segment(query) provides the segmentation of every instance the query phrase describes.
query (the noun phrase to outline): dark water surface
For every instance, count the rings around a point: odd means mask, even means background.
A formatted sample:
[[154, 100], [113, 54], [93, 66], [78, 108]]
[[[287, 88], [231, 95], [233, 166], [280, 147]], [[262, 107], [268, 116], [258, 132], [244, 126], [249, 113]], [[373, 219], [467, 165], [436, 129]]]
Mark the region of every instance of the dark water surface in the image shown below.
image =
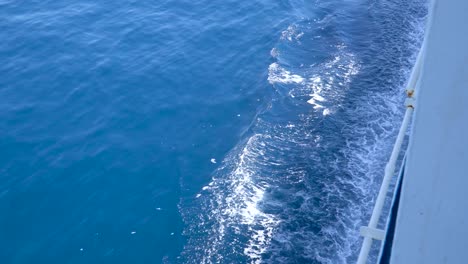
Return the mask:
[[147, 1], [24, 1], [0, 0], [0, 263], [349, 263], [355, 261], [359, 243], [358, 228], [368, 217], [402, 115], [403, 87], [421, 41], [426, 1], [381, 0], [323, 1], [230, 1]]

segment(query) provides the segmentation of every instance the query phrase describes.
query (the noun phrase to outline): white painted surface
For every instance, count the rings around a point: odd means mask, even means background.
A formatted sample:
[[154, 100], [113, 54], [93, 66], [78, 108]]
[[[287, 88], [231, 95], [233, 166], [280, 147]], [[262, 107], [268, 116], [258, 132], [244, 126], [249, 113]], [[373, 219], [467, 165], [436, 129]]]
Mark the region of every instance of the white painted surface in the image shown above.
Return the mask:
[[437, 263], [468, 263], [467, 251], [468, 223], [468, 0], [438, 0], [434, 6], [432, 25], [426, 40], [426, 52], [420, 85], [416, 95], [417, 104], [408, 154], [395, 235], [392, 253], [391, 263], [422, 263], [426, 264]]

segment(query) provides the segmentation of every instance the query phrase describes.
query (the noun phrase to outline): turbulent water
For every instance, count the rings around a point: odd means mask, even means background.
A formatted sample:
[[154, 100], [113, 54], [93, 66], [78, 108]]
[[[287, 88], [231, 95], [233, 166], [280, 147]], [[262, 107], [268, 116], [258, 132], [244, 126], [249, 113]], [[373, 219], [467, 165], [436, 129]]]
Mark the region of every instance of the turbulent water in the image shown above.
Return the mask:
[[422, 40], [427, 4], [424, 0], [276, 1], [145, 1], [4, 1], [0, 2], [0, 167], [0, 258], [3, 263], [353, 263], [356, 259], [360, 241], [358, 229], [368, 219], [403, 113], [404, 86]]

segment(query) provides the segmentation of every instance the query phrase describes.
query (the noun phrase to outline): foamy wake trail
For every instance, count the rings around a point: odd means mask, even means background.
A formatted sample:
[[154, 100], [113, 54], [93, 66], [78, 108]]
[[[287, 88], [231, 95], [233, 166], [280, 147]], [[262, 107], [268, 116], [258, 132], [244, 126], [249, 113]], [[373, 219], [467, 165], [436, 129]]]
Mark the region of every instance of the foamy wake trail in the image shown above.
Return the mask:
[[[213, 263], [222, 262], [226, 257], [230, 259], [246, 256], [248, 263], [260, 263], [268, 254], [273, 256], [285, 250], [277, 250], [274, 244], [280, 242], [285, 249], [295, 250], [289, 239], [301, 244], [297, 249], [305, 257], [312, 259], [321, 259], [320, 254], [315, 255], [316, 249], [308, 248], [322, 241], [321, 236], [329, 236], [331, 241], [339, 235], [332, 228], [325, 226], [323, 232], [318, 235], [306, 228], [302, 230], [301, 237], [289, 237], [296, 234], [284, 229], [283, 225], [297, 225], [295, 216], [311, 212], [309, 222], [315, 221], [310, 202], [316, 195], [321, 195], [311, 181], [310, 171], [324, 166], [320, 161], [320, 151], [326, 149], [328, 144], [324, 139], [321, 131], [314, 131], [311, 127], [317, 120], [310, 119], [308, 115], [300, 115], [299, 119], [277, 124], [258, 119], [255, 126], [255, 133], [242, 145], [237, 148], [224, 160], [223, 165], [215, 174], [212, 180], [197, 197], [201, 201], [203, 209], [208, 215], [200, 220], [201, 224], [193, 229], [204, 229], [210, 239], [200, 248], [203, 252], [202, 263]], [[320, 77], [316, 72], [304, 73], [305, 77], [290, 71], [275, 63], [269, 66], [269, 82], [275, 85], [290, 85], [290, 100], [306, 100], [312, 96], [321, 97], [322, 106], [316, 108], [321, 117], [332, 115], [344, 97], [350, 78], [358, 72], [357, 64], [352, 55], [346, 52], [343, 45], [331, 61], [324, 63], [318, 71], [322, 73]], [[340, 193], [334, 182], [319, 182], [329, 193]], [[280, 199], [276, 195], [283, 198], [291, 197], [292, 201]], [[331, 200], [332, 195], [326, 194]], [[342, 206], [336, 203], [336, 208]], [[327, 239], [322, 243], [329, 243]], [[325, 109], [328, 113], [322, 114]]]
[[[279, 60], [268, 67], [268, 80], [276, 90], [281, 103], [272, 107], [274, 114], [257, 117], [254, 123], [251, 135], [232, 150], [215, 173], [211, 182], [203, 188], [191, 205], [186, 205], [190, 210], [183, 211], [185, 222], [190, 223], [185, 232], [189, 240], [182, 255], [184, 263], [307, 263], [350, 263], [355, 261], [361, 239], [358, 233], [359, 227], [368, 220], [380, 182], [385, 164], [402, 117], [402, 87], [409, 72], [414, 56], [377, 69], [363, 64], [362, 59], [344, 44], [340, 43], [335, 45], [328, 59], [316, 64], [294, 68], [281, 64], [281, 57], [285, 55], [278, 47], [270, 53]], [[298, 40], [305, 41], [304, 29], [294, 24], [282, 33], [281, 40], [288, 43], [301, 44]], [[402, 72], [379, 76], [381, 71], [390, 71], [396, 64], [403, 68]], [[422, 32], [410, 37], [421, 39]], [[414, 55], [418, 45], [410, 48]], [[282, 112], [288, 112], [288, 116], [281, 116]], [[391, 52], [382, 60], [392, 56]], [[421, 24], [414, 23], [416, 29]]]
[[[218, 171], [212, 182], [203, 188], [199, 198], [205, 201], [203, 210], [207, 213], [207, 220], [211, 222], [211, 228], [204, 230], [208, 233], [209, 240], [203, 241], [201, 263], [221, 263], [225, 257], [234, 255], [247, 256], [250, 263], [259, 263], [263, 252], [264, 253], [272, 237], [273, 232], [279, 221], [275, 215], [264, 212], [257, 206], [264, 198], [265, 191], [270, 185], [261, 178], [266, 177], [261, 170], [262, 166], [269, 165], [265, 152], [265, 145], [269, 135], [253, 134], [237, 154], [233, 154], [224, 161], [225, 166]], [[196, 228], [204, 229], [207, 225], [202, 224]]]

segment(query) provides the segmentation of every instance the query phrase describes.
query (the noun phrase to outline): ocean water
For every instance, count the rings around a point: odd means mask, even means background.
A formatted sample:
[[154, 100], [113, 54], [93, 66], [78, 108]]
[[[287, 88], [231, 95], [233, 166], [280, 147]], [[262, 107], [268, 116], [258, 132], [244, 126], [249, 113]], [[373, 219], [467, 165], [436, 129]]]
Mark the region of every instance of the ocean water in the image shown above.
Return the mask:
[[404, 86], [422, 40], [427, 4], [425, 0], [355, 0], [303, 1], [299, 0], [205, 1], [168, 0], [154, 1], [68, 1], [0, 0], [0, 263], [351, 263], [356, 260], [360, 240], [357, 229], [368, 219], [403, 112]]

